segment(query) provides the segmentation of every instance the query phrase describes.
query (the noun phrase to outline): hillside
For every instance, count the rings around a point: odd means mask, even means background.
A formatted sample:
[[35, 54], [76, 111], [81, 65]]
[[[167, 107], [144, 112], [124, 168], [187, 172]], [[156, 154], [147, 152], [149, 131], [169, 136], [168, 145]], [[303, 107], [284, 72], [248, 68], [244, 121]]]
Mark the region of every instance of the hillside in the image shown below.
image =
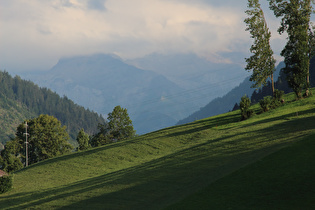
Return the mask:
[[[251, 87], [253, 83], [249, 81], [250, 77], [246, 77], [240, 84], [229, 91], [229, 92], [222, 96], [216, 98], [211, 101], [206, 105], [199, 110], [193, 113], [187, 117], [177, 122], [177, 125], [179, 125], [191, 122], [208, 117], [214, 116], [220, 114], [225, 113], [232, 110], [234, 105], [239, 102], [242, 96], [246, 95], [250, 97], [253, 93], [256, 93], [254, 88], [251, 88]], [[282, 61], [277, 67], [274, 77], [276, 79], [279, 75], [281, 70], [284, 66], [284, 64]]]
[[[313, 97], [295, 102], [293, 93], [286, 98], [287, 103], [275, 110], [255, 116], [245, 121], [240, 121], [240, 111], [235, 111], [201, 120], [188, 124], [168, 128], [138, 137], [134, 139], [48, 160], [14, 173], [14, 188], [6, 194], [0, 195], [1, 206], [5, 209], [17, 209], [30, 208], [53, 209], [61, 208], [72, 209], [78, 209], [86, 207], [93, 209], [159, 209], [164, 208], [198, 192], [211, 184], [215, 184], [217, 180], [260, 160], [296, 142], [313, 139], [315, 131], [315, 98]], [[308, 196], [299, 197], [300, 206], [303, 210], [303, 205], [314, 204], [314, 200], [308, 200], [315, 196], [314, 191], [306, 191]], [[296, 157], [290, 153], [285, 153], [285, 157], [276, 155], [277, 161], [291, 161]], [[259, 204], [259, 197], [251, 199], [251, 205]], [[261, 171], [254, 174], [263, 175], [267, 171]], [[278, 186], [278, 182], [273, 182], [273, 187]], [[314, 178], [314, 174], [308, 174], [309, 178]], [[315, 167], [306, 163], [305, 167]], [[258, 106], [251, 107], [258, 111]], [[303, 170], [308, 173], [315, 171]], [[241, 179], [245, 184], [247, 179]], [[197, 199], [191, 202], [199, 202]], [[251, 177], [250, 171], [247, 176]], [[239, 203], [240, 208], [243, 203]]]
[[13, 137], [16, 131], [17, 126], [26, 119], [29, 119], [37, 116], [34, 113], [30, 112], [26, 106], [13, 100], [7, 98], [2, 94], [0, 94], [0, 122], [1, 120], [0, 129], [0, 151], [2, 148], [3, 150], [2, 145], [4, 145], [6, 141]]
[[225, 95], [214, 99], [205, 106], [201, 108], [187, 117], [177, 122], [177, 125], [185, 124], [193, 121], [202, 119], [206, 117], [209, 117], [228, 112], [228, 111], [232, 110], [233, 107], [236, 102], [238, 102], [243, 95], [250, 95], [253, 93], [254, 89], [250, 88], [252, 84], [253, 83], [249, 81], [249, 77], [245, 78], [237, 87], [235, 87], [231, 90]]
[[77, 105], [66, 97], [61, 97], [57, 94], [46, 88], [41, 88], [29, 81], [23, 80], [18, 76], [13, 77], [7, 72], [0, 71], [0, 118], [1, 122], [0, 131], [0, 142], [4, 143], [10, 139], [15, 134], [17, 126], [25, 120], [39, 116], [41, 114], [47, 114], [56, 117], [62, 124], [67, 126], [67, 130], [73, 141], [81, 128], [91, 135], [97, 132], [98, 123], [105, 123], [105, 119], [95, 113], [85, 109], [81, 106]]
[[168, 208], [173, 210], [178, 209], [182, 210], [187, 209], [241, 209], [239, 210], [250, 209], [314, 209], [315, 203], [314, 197], [315, 195], [315, 132], [299, 141], [266, 157], [255, 163], [240, 169], [233, 173], [217, 181], [195, 194], [184, 199], [183, 201]]

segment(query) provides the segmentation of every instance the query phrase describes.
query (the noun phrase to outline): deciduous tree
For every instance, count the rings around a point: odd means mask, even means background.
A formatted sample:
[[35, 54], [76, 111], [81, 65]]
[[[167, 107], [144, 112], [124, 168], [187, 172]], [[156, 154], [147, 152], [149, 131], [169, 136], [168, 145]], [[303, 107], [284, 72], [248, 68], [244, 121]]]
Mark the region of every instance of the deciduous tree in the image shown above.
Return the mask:
[[310, 17], [312, 12], [312, 8], [311, 3], [315, 2], [312, 0], [269, 0], [270, 9], [273, 10], [276, 17], [281, 17], [281, 24], [278, 30], [279, 33], [282, 34], [286, 32], [288, 36], [288, 40], [286, 45], [280, 54], [284, 57], [284, 61], [286, 65], [285, 70], [288, 82], [290, 86], [295, 92], [297, 97], [301, 99], [303, 89], [308, 90], [309, 84], [307, 81], [307, 77], [309, 73], [310, 57], [310, 36], [309, 32], [310, 26]]
[[108, 114], [108, 123], [109, 131], [113, 138], [113, 140], [117, 141], [125, 139], [131, 137], [135, 135], [135, 132], [133, 127], [132, 122], [128, 114], [127, 109], [123, 108], [119, 106], [116, 106], [112, 112]]
[[18, 142], [18, 141], [13, 139], [13, 140], [7, 142], [5, 146], [5, 149], [1, 151], [0, 160], [0, 169], [9, 173], [20, 169], [23, 168], [23, 165], [20, 159], [18, 158], [20, 150], [21, 150], [21, 146]]
[[89, 135], [85, 133], [83, 127], [79, 132], [76, 139], [79, 145], [78, 148], [78, 150], [85, 150], [89, 148], [90, 147], [89, 142]]
[[250, 118], [253, 113], [253, 111], [249, 109], [250, 107], [251, 102], [249, 98], [245, 95], [241, 98], [240, 104], [239, 107], [240, 105], [241, 116], [241, 120], [245, 120], [249, 118]]
[[250, 32], [251, 36], [254, 40], [254, 42], [250, 49], [250, 51], [253, 55], [246, 59], [247, 65], [245, 69], [253, 72], [249, 80], [255, 82], [252, 87], [260, 87], [267, 84], [267, 80], [268, 76], [271, 80], [272, 86], [272, 93], [274, 93], [274, 83], [273, 74], [275, 70], [275, 63], [276, 61], [273, 56], [273, 52], [271, 48], [270, 43], [271, 34], [268, 28], [263, 11], [259, 2], [259, 0], [248, 0], [248, 9], [245, 13], [250, 16], [243, 21], [247, 24], [246, 30]]
[[108, 122], [105, 124], [99, 124], [98, 128], [99, 132], [93, 136], [91, 140], [91, 144], [93, 147], [100, 146], [105, 144], [122, 140], [132, 137], [135, 135], [135, 131], [133, 127], [132, 122], [128, 114], [127, 109], [123, 108], [119, 106], [116, 106], [111, 113], [108, 114]]
[[[27, 121], [29, 137], [28, 138], [29, 164], [37, 162], [66, 153], [72, 150], [72, 146], [68, 143], [69, 137], [65, 126], [61, 126], [61, 122], [56, 118], [52, 116], [46, 115], [40, 115], [39, 117]], [[16, 139], [21, 147], [20, 154], [24, 157], [23, 160], [25, 163], [25, 123], [23, 123], [18, 126], [16, 134]]]

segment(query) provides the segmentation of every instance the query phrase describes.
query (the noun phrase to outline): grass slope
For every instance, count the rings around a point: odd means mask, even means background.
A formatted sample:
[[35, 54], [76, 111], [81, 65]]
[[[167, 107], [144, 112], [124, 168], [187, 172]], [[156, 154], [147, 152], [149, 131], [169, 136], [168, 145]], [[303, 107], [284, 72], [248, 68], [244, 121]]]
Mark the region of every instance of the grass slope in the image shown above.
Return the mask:
[[292, 145], [272, 154], [257, 162], [239, 170], [215, 182], [199, 192], [184, 199], [183, 201], [169, 207], [169, 209], [248, 209], [305, 209], [314, 209], [315, 201], [315, 133], [306, 137], [301, 141], [297, 142]]
[[[198, 121], [188, 124], [169, 128], [141, 136], [135, 139], [61, 157], [45, 161], [15, 173], [14, 178], [14, 189], [7, 193], [0, 195], [0, 208], [7, 209], [35, 208], [48, 209], [60, 208], [71, 209], [81, 209], [87, 206], [92, 209], [162, 209], [206, 188], [205, 199], [208, 193], [207, 187], [229, 174], [241, 168], [257, 161], [291, 144], [310, 137], [315, 131], [315, 97], [304, 100], [292, 102], [270, 112], [255, 116], [248, 120], [240, 122], [240, 115], [239, 111], [232, 112]], [[229, 199], [233, 199], [232, 195]]]

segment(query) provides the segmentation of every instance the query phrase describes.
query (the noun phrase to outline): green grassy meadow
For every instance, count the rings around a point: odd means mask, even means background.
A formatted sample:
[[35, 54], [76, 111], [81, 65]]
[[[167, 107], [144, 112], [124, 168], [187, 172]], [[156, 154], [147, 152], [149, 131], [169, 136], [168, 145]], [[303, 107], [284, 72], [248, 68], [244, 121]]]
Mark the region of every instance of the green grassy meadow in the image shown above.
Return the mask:
[[[240, 111], [235, 111], [183, 125], [168, 128], [138, 137], [134, 139], [60, 157], [41, 162], [19, 171], [14, 174], [14, 187], [11, 191], [0, 195], [0, 209], [159, 209], [167, 208], [172, 209], [209, 209], [265, 209], [277, 204], [278, 209], [285, 209], [299, 205], [306, 208], [315, 203], [314, 184], [306, 186], [305, 184], [311, 181], [315, 184], [314, 161], [315, 121], [315, 97], [298, 101], [294, 101], [294, 95], [290, 94], [286, 99], [287, 103], [275, 110], [255, 116], [245, 121], [240, 121]], [[259, 108], [256, 104], [253, 108], [258, 112]], [[304, 192], [303, 196], [295, 194]], [[298, 188], [301, 182], [304, 186]]]

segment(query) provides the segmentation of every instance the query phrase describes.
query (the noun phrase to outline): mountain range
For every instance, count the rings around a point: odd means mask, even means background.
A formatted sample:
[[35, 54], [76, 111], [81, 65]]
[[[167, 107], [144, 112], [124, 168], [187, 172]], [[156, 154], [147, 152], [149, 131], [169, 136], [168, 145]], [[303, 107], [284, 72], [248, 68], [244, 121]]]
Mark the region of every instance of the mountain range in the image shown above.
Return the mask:
[[229, 64], [216, 64], [193, 54], [172, 55], [168, 56], [156, 54], [153, 54], [140, 59], [128, 60], [124, 61], [120, 57], [110, 54], [97, 54], [93, 55], [69, 57], [60, 59], [58, 63], [49, 71], [41, 72], [34, 72], [21, 75], [25, 78], [31, 80], [40, 86], [49, 88], [61, 95], [65, 95], [76, 103], [105, 116], [112, 111], [115, 106], [119, 105], [127, 109], [137, 133], [142, 134], [175, 125], [180, 120], [188, 116], [203, 106], [216, 97], [225, 93], [239, 83], [245, 78], [246, 73], [241, 66]]
[[[244, 69], [244, 67], [236, 62], [229, 60], [220, 63], [211, 61], [207, 58], [198, 56], [195, 54], [172, 54], [164, 55], [155, 53], [144, 56], [144, 57], [131, 60], [126, 60], [126, 62], [139, 68], [152, 71], [163, 75], [168, 79], [180, 87], [190, 92], [193, 92], [197, 98], [193, 99], [200, 105], [205, 105], [213, 99], [224, 95], [241, 82], [248, 74]], [[228, 55], [228, 57], [233, 57], [232, 55]], [[237, 55], [240, 57], [243, 55]]]

